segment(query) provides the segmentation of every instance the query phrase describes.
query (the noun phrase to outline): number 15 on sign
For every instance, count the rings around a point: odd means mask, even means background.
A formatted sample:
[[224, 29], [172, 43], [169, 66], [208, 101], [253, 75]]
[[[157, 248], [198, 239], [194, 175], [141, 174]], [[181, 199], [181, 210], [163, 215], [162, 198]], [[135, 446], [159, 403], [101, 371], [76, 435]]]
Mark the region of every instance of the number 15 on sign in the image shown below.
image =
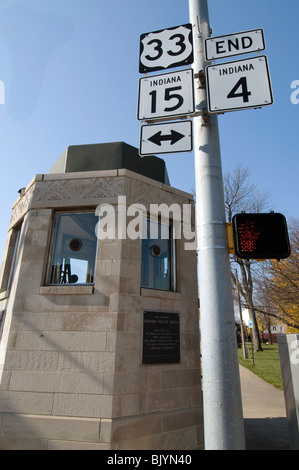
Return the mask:
[[141, 78], [139, 82], [138, 107], [137, 119], [142, 120], [153, 120], [157, 118], [164, 118], [174, 116], [180, 116], [193, 114], [195, 110], [194, 97], [194, 91], [193, 69], [183, 70], [184, 71], [175, 72], [149, 77]]
[[207, 76], [208, 109], [210, 113], [220, 113], [239, 110], [243, 109], [256, 108], [273, 104], [273, 96], [268, 65], [266, 55], [249, 59], [209, 66], [206, 68]]

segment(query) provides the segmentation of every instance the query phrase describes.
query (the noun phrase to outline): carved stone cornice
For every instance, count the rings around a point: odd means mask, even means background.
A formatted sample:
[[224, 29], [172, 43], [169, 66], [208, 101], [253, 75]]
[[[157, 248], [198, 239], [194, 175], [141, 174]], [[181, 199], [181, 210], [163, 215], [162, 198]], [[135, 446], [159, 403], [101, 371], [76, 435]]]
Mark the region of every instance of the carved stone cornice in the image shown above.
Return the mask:
[[118, 170], [123, 173], [119, 176], [101, 176], [100, 172], [95, 176], [81, 176], [73, 174], [66, 174], [65, 178], [61, 175], [54, 175], [48, 176], [38, 175], [26, 189], [14, 205], [10, 225], [10, 229], [26, 214], [28, 210], [46, 208], [62, 208], [97, 207], [100, 203], [117, 204], [119, 196], [126, 196], [127, 205], [136, 204], [142, 204], [148, 211], [151, 204], [179, 204], [182, 208], [182, 205], [190, 202], [189, 195], [170, 187], [161, 184], [139, 175], [132, 172], [125, 174], [126, 170]]
[[100, 178], [78, 179], [62, 181], [61, 180], [51, 181], [45, 181], [37, 183], [34, 193], [32, 204], [32, 208], [43, 207], [86, 206], [96, 206], [104, 200], [111, 199], [124, 194], [125, 190], [125, 179], [118, 177], [110, 177], [106, 178]]

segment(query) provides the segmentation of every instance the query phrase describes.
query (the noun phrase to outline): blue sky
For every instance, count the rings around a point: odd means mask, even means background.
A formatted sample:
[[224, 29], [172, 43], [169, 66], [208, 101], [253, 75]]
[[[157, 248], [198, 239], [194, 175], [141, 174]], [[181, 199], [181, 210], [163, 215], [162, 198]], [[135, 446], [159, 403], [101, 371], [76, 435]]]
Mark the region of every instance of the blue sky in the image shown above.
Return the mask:
[[[0, 82], [5, 88], [5, 102], [0, 105], [1, 205], [0, 252], [2, 256], [12, 205], [18, 196], [18, 190], [28, 184], [35, 174], [48, 173], [51, 167], [68, 145], [123, 141], [135, 147], [139, 146], [140, 123], [136, 119], [137, 97], [139, 75], [139, 40], [140, 34], [189, 23], [188, 0], [0, 0]], [[215, 36], [260, 28], [264, 30], [274, 96], [274, 105], [257, 110], [244, 110], [219, 116], [219, 122], [223, 172], [227, 173], [238, 163], [250, 168], [252, 181], [271, 194], [275, 211], [284, 213], [287, 217], [298, 217], [298, 180], [299, 104], [291, 104], [291, 83], [299, 79], [298, 34], [299, 0], [252, 0], [248, 2], [241, 0], [209, 0], [210, 20]], [[172, 185], [188, 192], [194, 191], [194, 157], [192, 153], [164, 155]]]

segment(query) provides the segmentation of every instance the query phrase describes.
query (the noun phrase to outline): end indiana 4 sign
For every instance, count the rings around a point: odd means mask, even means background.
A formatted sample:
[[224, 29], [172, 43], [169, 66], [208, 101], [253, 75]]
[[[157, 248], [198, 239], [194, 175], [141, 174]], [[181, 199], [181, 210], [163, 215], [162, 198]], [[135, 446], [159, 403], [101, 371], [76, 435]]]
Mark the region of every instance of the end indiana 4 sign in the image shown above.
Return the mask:
[[268, 64], [266, 55], [227, 63], [213, 65], [206, 67], [207, 81], [208, 109], [210, 113], [221, 113], [251, 108], [257, 108], [273, 104], [273, 97]]

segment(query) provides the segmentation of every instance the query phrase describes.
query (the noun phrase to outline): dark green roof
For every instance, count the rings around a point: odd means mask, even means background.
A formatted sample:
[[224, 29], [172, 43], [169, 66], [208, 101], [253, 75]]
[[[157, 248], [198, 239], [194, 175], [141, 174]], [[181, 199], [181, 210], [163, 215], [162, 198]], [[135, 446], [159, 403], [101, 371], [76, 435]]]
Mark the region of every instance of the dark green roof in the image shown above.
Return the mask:
[[170, 184], [166, 167], [164, 160], [155, 156], [139, 157], [138, 149], [123, 142], [116, 142], [114, 143], [107, 143], [69, 146], [51, 168], [49, 173], [63, 173], [121, 169], [127, 169], [165, 184]]

